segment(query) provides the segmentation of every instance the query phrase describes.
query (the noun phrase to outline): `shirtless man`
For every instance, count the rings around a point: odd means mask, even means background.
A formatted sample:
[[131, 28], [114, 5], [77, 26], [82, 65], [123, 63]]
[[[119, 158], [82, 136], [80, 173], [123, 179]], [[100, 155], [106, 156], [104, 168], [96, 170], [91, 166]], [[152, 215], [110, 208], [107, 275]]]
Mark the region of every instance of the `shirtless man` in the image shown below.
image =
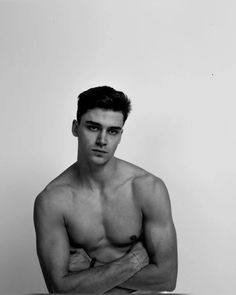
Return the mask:
[[171, 214], [170, 202], [167, 190], [162, 180], [134, 165], [114, 157], [115, 150], [120, 142], [124, 124], [130, 111], [130, 101], [123, 93], [107, 86], [103, 86], [90, 89], [80, 94], [78, 102], [77, 119], [73, 121], [72, 129], [73, 135], [78, 138], [78, 158], [76, 162], [50, 183], [36, 198], [34, 209], [34, 220], [37, 244], [37, 251], [40, 263], [48, 289], [50, 293], [94, 293], [98, 294], [109, 293], [127, 294], [136, 290], [143, 291], [171, 291], [175, 289], [177, 273], [177, 250], [176, 233]]

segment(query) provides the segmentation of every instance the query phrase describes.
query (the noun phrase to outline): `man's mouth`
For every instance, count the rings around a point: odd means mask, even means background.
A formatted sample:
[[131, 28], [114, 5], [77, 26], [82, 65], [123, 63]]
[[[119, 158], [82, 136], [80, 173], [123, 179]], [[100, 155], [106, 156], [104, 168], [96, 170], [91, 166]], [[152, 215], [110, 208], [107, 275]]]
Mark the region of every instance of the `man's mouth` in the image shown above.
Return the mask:
[[92, 149], [93, 152], [100, 153], [105, 153], [103, 154], [107, 153], [107, 151], [99, 149]]

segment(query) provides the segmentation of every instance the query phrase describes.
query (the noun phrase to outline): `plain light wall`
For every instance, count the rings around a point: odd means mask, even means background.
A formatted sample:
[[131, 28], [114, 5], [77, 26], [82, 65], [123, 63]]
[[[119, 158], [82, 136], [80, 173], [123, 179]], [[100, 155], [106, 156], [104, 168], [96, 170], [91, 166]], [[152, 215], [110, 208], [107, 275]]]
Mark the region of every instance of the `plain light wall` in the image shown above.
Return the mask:
[[88, 88], [99, 85], [109, 85], [126, 92], [133, 102], [133, 110], [126, 124], [123, 138], [116, 155], [138, 165], [162, 178], [168, 187], [171, 199], [173, 215], [178, 234], [179, 272], [176, 292], [204, 293], [232, 293], [236, 275], [235, 234], [235, 172], [236, 156], [235, 119], [236, 24], [235, 13], [236, 5], [234, 1], [170, 1], [166, 0], [138, 1], [133, 0], [67, 1], [10, 1], [0, 1], [0, 89], [1, 105], [0, 112], [1, 140], [0, 167], [1, 171], [0, 200], [0, 293], [38, 293], [47, 292], [35, 251], [35, 237], [32, 215], [34, 199], [46, 184], [76, 160], [77, 141], [71, 134], [71, 124], [75, 116], [77, 95]]

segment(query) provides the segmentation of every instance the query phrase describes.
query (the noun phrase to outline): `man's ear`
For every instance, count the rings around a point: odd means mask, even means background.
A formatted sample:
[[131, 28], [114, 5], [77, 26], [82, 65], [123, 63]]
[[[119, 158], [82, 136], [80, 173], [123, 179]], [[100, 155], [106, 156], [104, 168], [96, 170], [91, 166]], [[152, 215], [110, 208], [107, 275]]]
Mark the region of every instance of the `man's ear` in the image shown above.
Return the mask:
[[72, 134], [76, 137], [78, 137], [78, 129], [79, 125], [77, 120], [73, 120], [72, 125]]

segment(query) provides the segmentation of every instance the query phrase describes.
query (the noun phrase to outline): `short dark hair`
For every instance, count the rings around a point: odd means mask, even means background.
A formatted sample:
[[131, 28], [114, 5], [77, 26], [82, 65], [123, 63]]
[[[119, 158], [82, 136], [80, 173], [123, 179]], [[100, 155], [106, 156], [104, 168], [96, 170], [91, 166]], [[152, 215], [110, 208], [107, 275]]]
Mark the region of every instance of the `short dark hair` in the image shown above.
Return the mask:
[[114, 88], [107, 86], [99, 86], [97, 87], [91, 88], [83, 92], [78, 96], [77, 112], [77, 121], [80, 122], [82, 115], [86, 113], [89, 110], [96, 108], [100, 108], [106, 110], [119, 111], [123, 113], [123, 117], [124, 124], [131, 110], [131, 103], [129, 99], [123, 92], [115, 90]]

